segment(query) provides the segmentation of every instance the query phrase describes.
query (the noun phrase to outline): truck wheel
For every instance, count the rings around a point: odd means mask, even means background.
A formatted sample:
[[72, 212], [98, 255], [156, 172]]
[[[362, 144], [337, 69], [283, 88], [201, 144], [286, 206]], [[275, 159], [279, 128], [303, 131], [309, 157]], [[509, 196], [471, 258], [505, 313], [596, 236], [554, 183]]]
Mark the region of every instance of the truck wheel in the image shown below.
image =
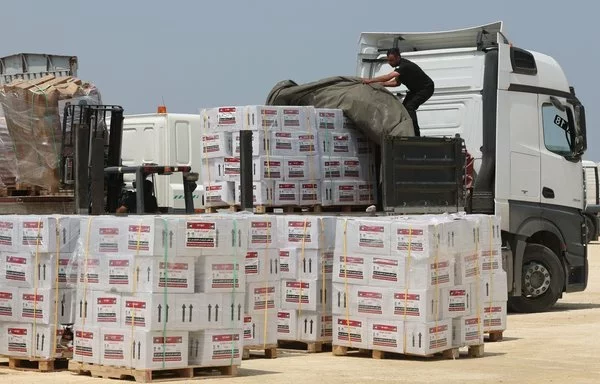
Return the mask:
[[529, 244], [526, 248], [523, 260], [522, 281], [522, 296], [518, 297], [509, 297], [509, 306], [514, 312], [527, 313], [544, 312], [554, 305], [562, 293], [565, 280], [563, 268], [556, 254], [551, 250], [543, 245], [535, 244]]

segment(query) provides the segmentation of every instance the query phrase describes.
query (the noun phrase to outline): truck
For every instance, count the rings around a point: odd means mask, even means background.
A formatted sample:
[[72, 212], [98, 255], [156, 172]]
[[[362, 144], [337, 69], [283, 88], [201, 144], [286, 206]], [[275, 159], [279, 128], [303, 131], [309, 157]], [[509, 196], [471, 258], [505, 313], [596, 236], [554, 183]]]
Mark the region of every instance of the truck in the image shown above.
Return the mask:
[[600, 212], [600, 199], [599, 176], [599, 165], [592, 161], [588, 160], [582, 161], [583, 171], [585, 198], [585, 208], [586, 224], [588, 232], [588, 241], [594, 241], [598, 239], [599, 235], [598, 231], [600, 230], [598, 223], [599, 223], [598, 215]]
[[[515, 46], [506, 37], [502, 22], [443, 32], [413, 33], [362, 33], [358, 45], [357, 75], [366, 79], [391, 72], [386, 60], [386, 50], [398, 47], [403, 57], [418, 64], [435, 82], [435, 94], [419, 108], [417, 115], [423, 138], [461, 136], [469, 154], [474, 158], [472, 191], [464, 208], [469, 213], [495, 214], [501, 218], [503, 250], [508, 278], [509, 306], [515, 312], [538, 312], [548, 310], [565, 293], [585, 290], [588, 278], [587, 235], [583, 181], [582, 156], [587, 148], [584, 108], [559, 63], [548, 55]], [[383, 203], [392, 209], [401, 205], [393, 199]], [[407, 89], [400, 87], [390, 91], [401, 95]], [[394, 184], [394, 180], [384, 180], [383, 184]]]

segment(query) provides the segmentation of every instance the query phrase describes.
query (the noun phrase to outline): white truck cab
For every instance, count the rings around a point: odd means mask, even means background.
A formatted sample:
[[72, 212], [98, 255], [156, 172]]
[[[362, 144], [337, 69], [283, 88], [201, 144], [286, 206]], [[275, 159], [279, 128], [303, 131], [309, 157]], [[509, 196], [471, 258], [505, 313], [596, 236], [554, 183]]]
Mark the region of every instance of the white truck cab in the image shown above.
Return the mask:
[[[547, 310], [566, 292], [580, 291], [586, 288], [588, 271], [587, 264], [586, 228], [583, 212], [585, 208], [581, 157], [586, 149], [584, 110], [559, 64], [551, 56], [513, 46], [505, 35], [502, 22], [453, 31], [424, 33], [364, 33], [360, 36], [357, 69], [357, 76], [368, 78], [388, 73], [393, 69], [387, 64], [386, 50], [398, 47], [403, 57], [418, 64], [435, 82], [435, 94], [417, 111], [421, 135], [443, 137], [458, 134], [464, 139], [467, 150], [475, 159], [475, 177], [470, 212], [500, 215], [502, 221], [503, 243], [511, 253], [508, 264], [510, 303], [513, 310], [523, 312]], [[400, 94], [406, 91], [403, 86], [390, 90]]]

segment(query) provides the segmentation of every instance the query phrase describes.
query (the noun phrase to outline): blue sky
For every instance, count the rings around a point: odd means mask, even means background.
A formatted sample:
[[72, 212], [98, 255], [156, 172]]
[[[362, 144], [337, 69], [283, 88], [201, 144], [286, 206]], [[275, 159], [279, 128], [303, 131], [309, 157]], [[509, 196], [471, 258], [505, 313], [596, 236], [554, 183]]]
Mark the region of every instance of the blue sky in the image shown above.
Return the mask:
[[459, 28], [503, 20], [509, 37], [516, 45], [548, 54], [557, 59], [586, 107], [589, 145], [588, 158], [600, 161], [600, 134], [596, 126], [600, 121], [593, 89], [600, 90], [600, 53], [596, 39], [600, 33], [593, 29], [600, 7], [597, 2], [521, 1], [405, 1], [305, 0], [157, 1], [153, 0], [55, 1], [3, 0], [2, 11], [0, 56], [21, 52], [59, 53], [79, 56], [81, 78], [95, 82], [102, 92], [104, 102], [123, 105], [127, 113], [153, 112], [163, 99], [171, 112], [195, 113], [202, 107], [226, 104], [261, 104], [274, 83], [286, 79], [305, 82], [333, 75], [354, 75], [356, 67], [357, 40], [361, 31], [429, 31]]

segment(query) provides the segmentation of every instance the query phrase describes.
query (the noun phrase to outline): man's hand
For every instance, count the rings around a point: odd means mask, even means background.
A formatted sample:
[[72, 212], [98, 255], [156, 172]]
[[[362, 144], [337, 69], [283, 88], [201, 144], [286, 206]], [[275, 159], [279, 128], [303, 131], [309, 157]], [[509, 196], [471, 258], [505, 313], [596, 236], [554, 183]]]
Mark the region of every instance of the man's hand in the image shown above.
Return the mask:
[[371, 84], [372, 82], [372, 80], [370, 79], [363, 79], [363, 84]]

